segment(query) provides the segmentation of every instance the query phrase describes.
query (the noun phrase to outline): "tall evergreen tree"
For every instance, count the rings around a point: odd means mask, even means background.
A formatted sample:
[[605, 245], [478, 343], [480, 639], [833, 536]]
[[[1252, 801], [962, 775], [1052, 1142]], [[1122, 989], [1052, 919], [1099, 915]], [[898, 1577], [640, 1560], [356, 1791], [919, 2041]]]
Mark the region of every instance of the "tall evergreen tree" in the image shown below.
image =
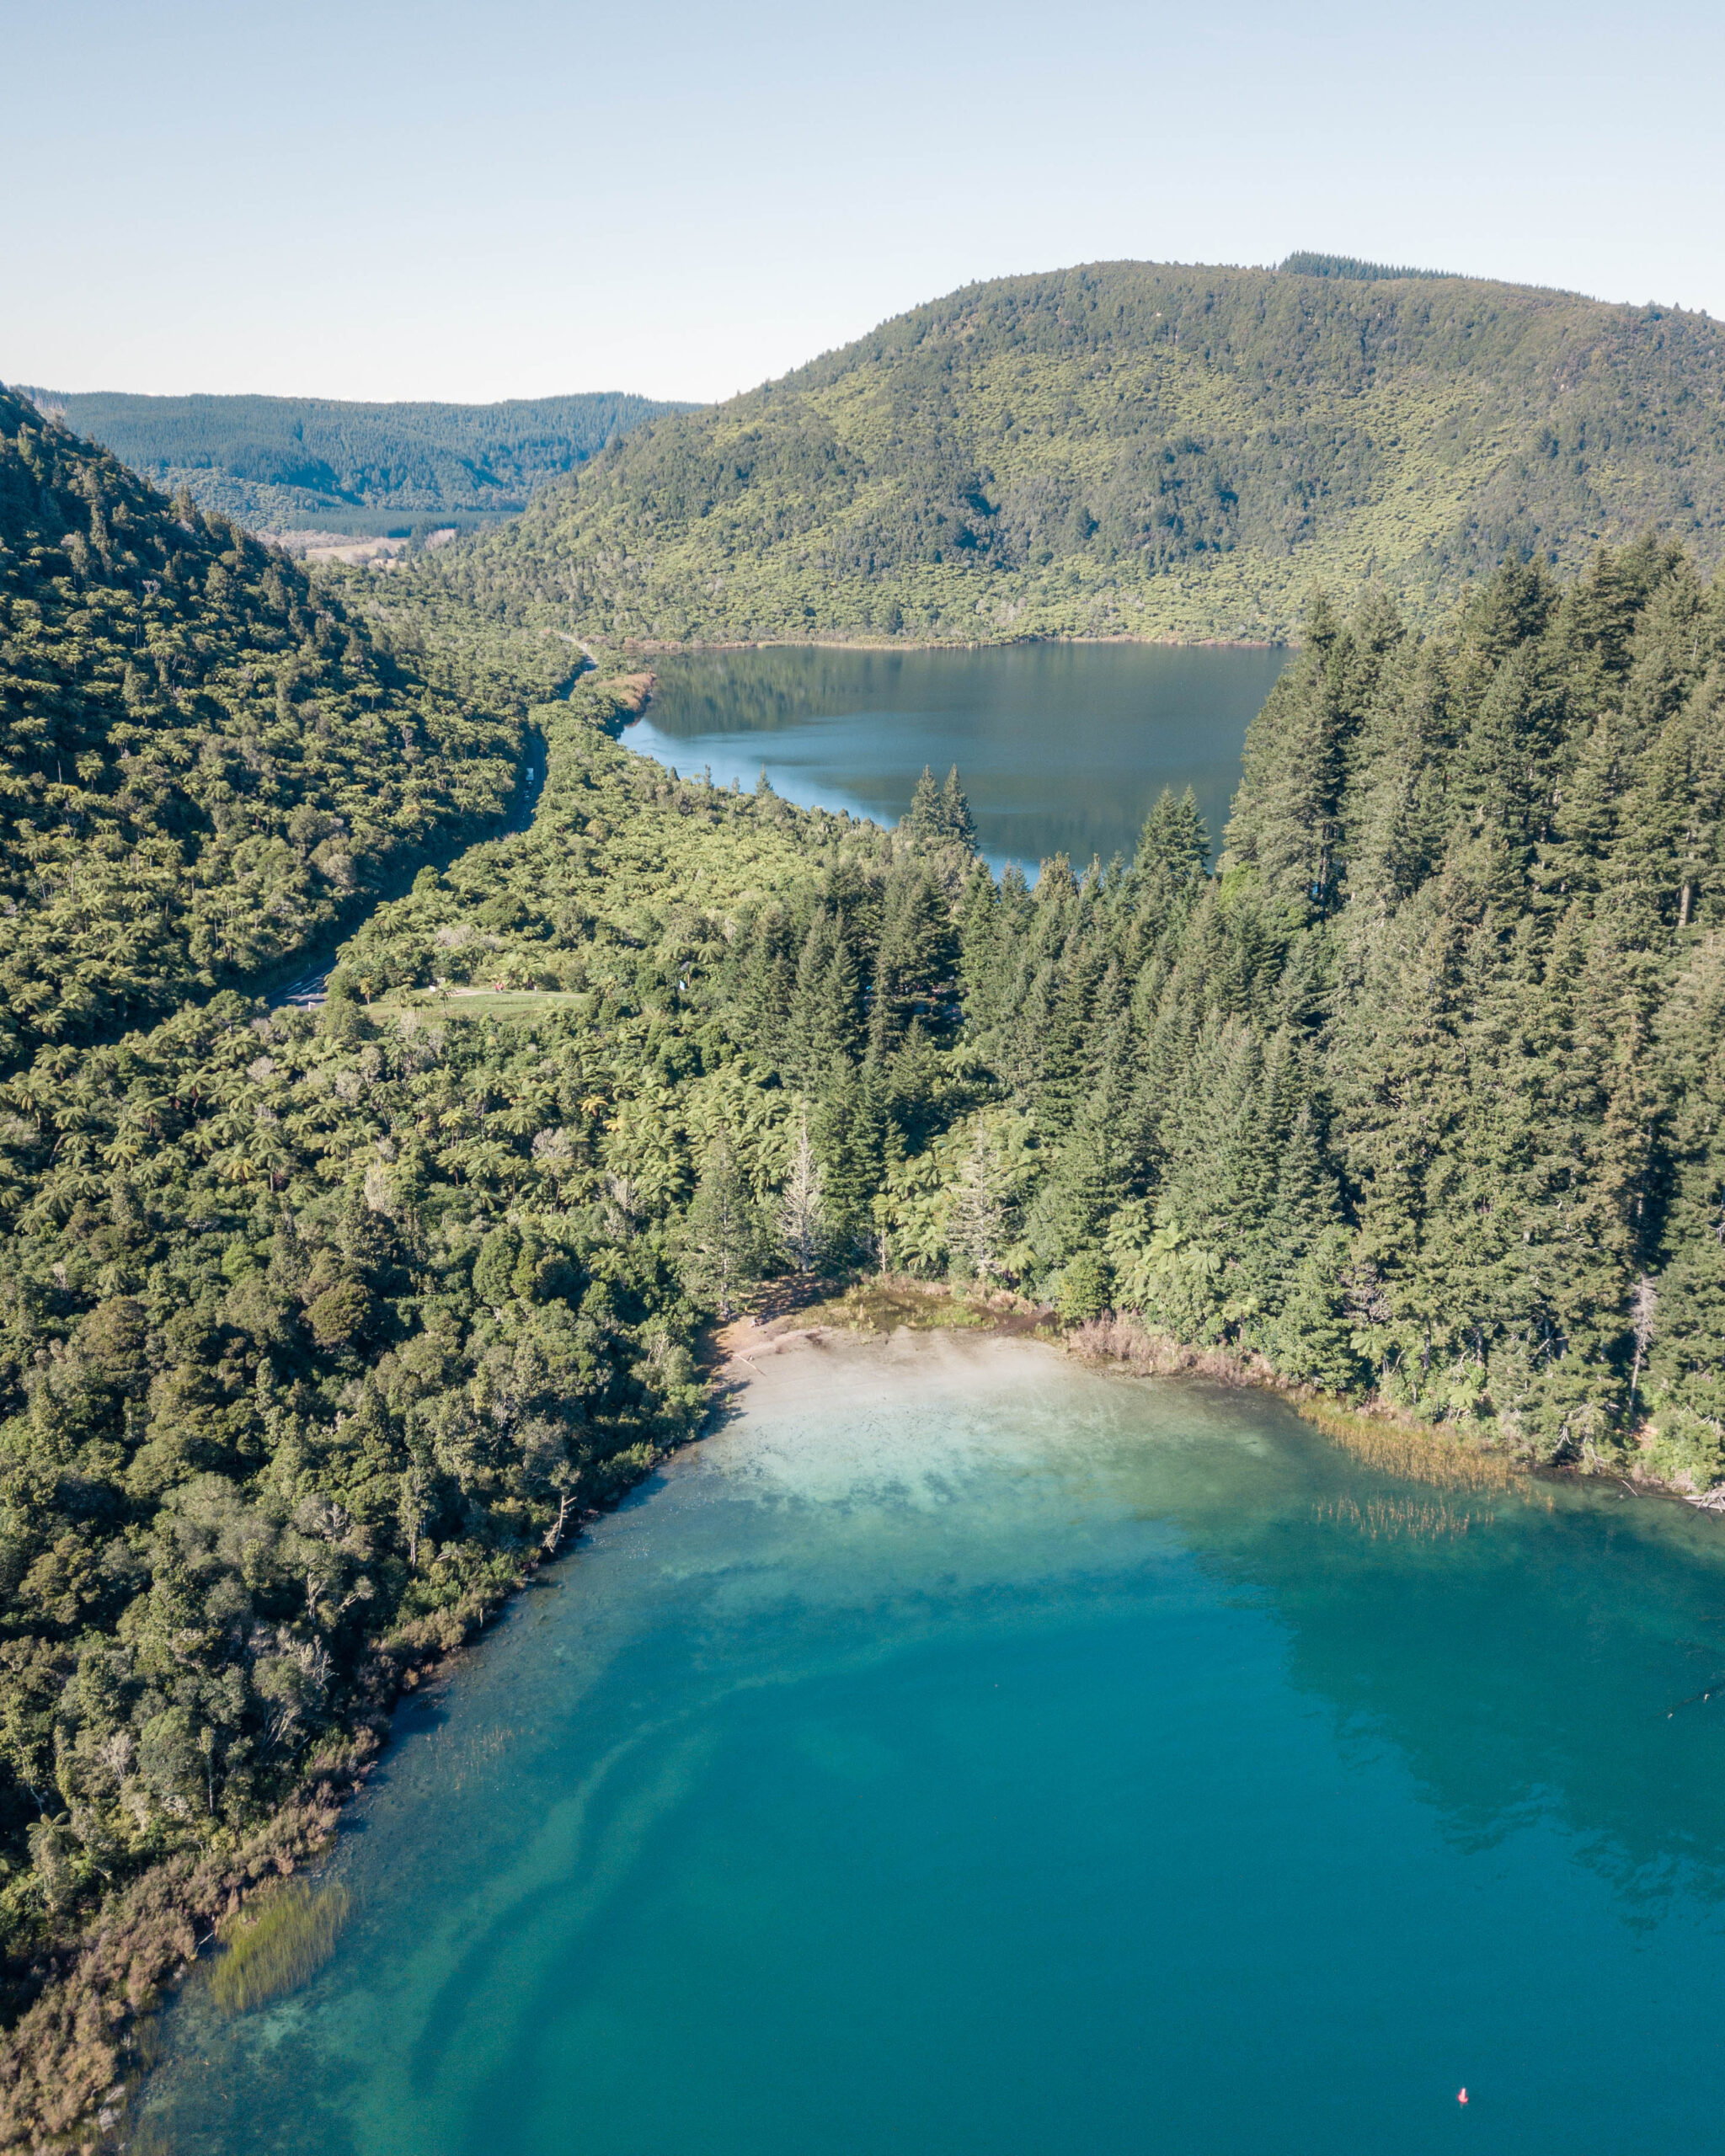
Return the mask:
[[721, 1130], [711, 1144], [678, 1238], [681, 1277], [697, 1296], [710, 1304], [723, 1321], [734, 1315], [738, 1298], [757, 1273], [763, 1253], [760, 1219], [730, 1134]]
[[975, 826], [968, 798], [962, 788], [957, 765], [952, 766], [941, 792], [940, 813], [943, 838], [969, 852], [975, 850], [976, 841]]

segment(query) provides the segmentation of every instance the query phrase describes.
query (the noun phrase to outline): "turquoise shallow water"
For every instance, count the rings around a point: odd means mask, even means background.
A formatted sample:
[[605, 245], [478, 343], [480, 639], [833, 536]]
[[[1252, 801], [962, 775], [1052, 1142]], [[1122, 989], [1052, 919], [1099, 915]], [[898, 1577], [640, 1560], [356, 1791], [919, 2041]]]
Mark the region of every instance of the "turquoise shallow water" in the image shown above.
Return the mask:
[[1719, 1705], [1694, 1699], [1725, 1670], [1721, 1539], [1713, 1521], [1597, 1490], [1454, 1494], [1372, 1472], [1263, 1398], [1087, 1373], [1036, 1345], [935, 1339], [803, 1348], [766, 1359], [738, 1418], [660, 1475], [528, 1593], [439, 1700], [417, 1703], [334, 1860], [357, 1904], [335, 1961], [305, 1990], [234, 2024], [216, 2017], [197, 1979], [172, 2015], [138, 2148], [387, 2156], [780, 2156], [1140, 2151], [1685, 2151], [1719, 2146], [1716, 2030], [1725, 1957], [1725, 1801]]
[[1143, 819], [1162, 787], [1194, 788], [1218, 846], [1238, 782], [1244, 734], [1290, 655], [1284, 649], [1046, 643], [957, 650], [863, 651], [793, 647], [673, 657], [657, 662], [657, 687], [644, 718], [624, 733], [627, 744], [690, 776], [710, 768], [714, 783], [752, 787], [761, 768], [787, 799], [894, 822], [904, 813], [925, 764], [942, 777], [956, 763], [975, 813], [980, 848], [996, 869], [1014, 860], [1033, 874], [1041, 860], [1065, 851], [1080, 871], [1093, 857], [1131, 856]]

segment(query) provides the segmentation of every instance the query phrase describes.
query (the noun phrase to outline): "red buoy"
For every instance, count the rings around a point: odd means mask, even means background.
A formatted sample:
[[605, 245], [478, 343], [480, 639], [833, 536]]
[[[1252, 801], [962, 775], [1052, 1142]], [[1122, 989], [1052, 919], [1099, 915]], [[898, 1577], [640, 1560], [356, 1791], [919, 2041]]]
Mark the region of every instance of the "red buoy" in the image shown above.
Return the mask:
[[1467, 2089], [1464, 2086], [1458, 2093], [1457, 2100], [1459, 2104], [1465, 2105], [1470, 2101]]

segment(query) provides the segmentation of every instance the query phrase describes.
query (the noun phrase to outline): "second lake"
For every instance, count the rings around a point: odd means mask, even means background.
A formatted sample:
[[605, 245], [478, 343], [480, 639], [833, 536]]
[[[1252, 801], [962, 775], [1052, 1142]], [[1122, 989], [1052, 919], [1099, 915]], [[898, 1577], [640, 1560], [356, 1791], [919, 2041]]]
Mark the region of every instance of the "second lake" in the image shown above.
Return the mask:
[[905, 812], [925, 763], [940, 777], [956, 763], [976, 819], [980, 850], [996, 870], [1014, 861], [1033, 875], [1039, 861], [1064, 851], [1081, 871], [1092, 857], [1131, 856], [1141, 822], [1162, 788], [1194, 789], [1217, 849], [1238, 778], [1245, 732], [1290, 655], [1285, 648], [1187, 648], [1126, 643], [1042, 643], [968, 649], [855, 650], [786, 646], [672, 657], [658, 663], [656, 691], [646, 712], [623, 736], [628, 744], [692, 776], [708, 769], [715, 784], [753, 787], [761, 769], [786, 798], [894, 823]]

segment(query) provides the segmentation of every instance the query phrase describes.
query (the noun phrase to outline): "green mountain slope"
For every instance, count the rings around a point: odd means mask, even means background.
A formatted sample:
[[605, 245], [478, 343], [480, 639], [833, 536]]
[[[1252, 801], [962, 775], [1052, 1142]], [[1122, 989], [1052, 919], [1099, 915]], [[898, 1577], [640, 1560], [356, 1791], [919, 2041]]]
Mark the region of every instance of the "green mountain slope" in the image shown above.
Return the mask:
[[1323, 275], [1119, 263], [978, 285], [912, 312], [784, 378], [717, 407], [658, 419], [537, 497], [522, 520], [437, 563], [425, 574], [489, 610], [592, 635], [669, 640], [898, 635], [969, 639], [1029, 633], [1273, 638], [1287, 632], [1315, 576], [1347, 589], [1378, 577], [1418, 619], [1428, 619], [1507, 551], [1573, 568], [1596, 546], [1653, 528], [1685, 539], [1711, 568], [1725, 536], [1725, 328], [1704, 317], [1448, 276], [1376, 276], [1316, 257]]
[[479, 830], [511, 798], [517, 736], [513, 721], [474, 714], [376, 645], [368, 627], [287, 561], [179, 497], [171, 504], [99, 450], [47, 423], [22, 398], [0, 392], [0, 1056], [44, 1042], [81, 1039], [291, 958], [434, 841]]
[[165, 490], [185, 486], [198, 504], [258, 529], [286, 530], [333, 524], [342, 531], [398, 523], [415, 514], [514, 513], [545, 480], [568, 471], [654, 415], [681, 408], [617, 392], [469, 406], [422, 403], [374, 403], [259, 396], [154, 397], [104, 392], [72, 394], [32, 388], [24, 392]]

